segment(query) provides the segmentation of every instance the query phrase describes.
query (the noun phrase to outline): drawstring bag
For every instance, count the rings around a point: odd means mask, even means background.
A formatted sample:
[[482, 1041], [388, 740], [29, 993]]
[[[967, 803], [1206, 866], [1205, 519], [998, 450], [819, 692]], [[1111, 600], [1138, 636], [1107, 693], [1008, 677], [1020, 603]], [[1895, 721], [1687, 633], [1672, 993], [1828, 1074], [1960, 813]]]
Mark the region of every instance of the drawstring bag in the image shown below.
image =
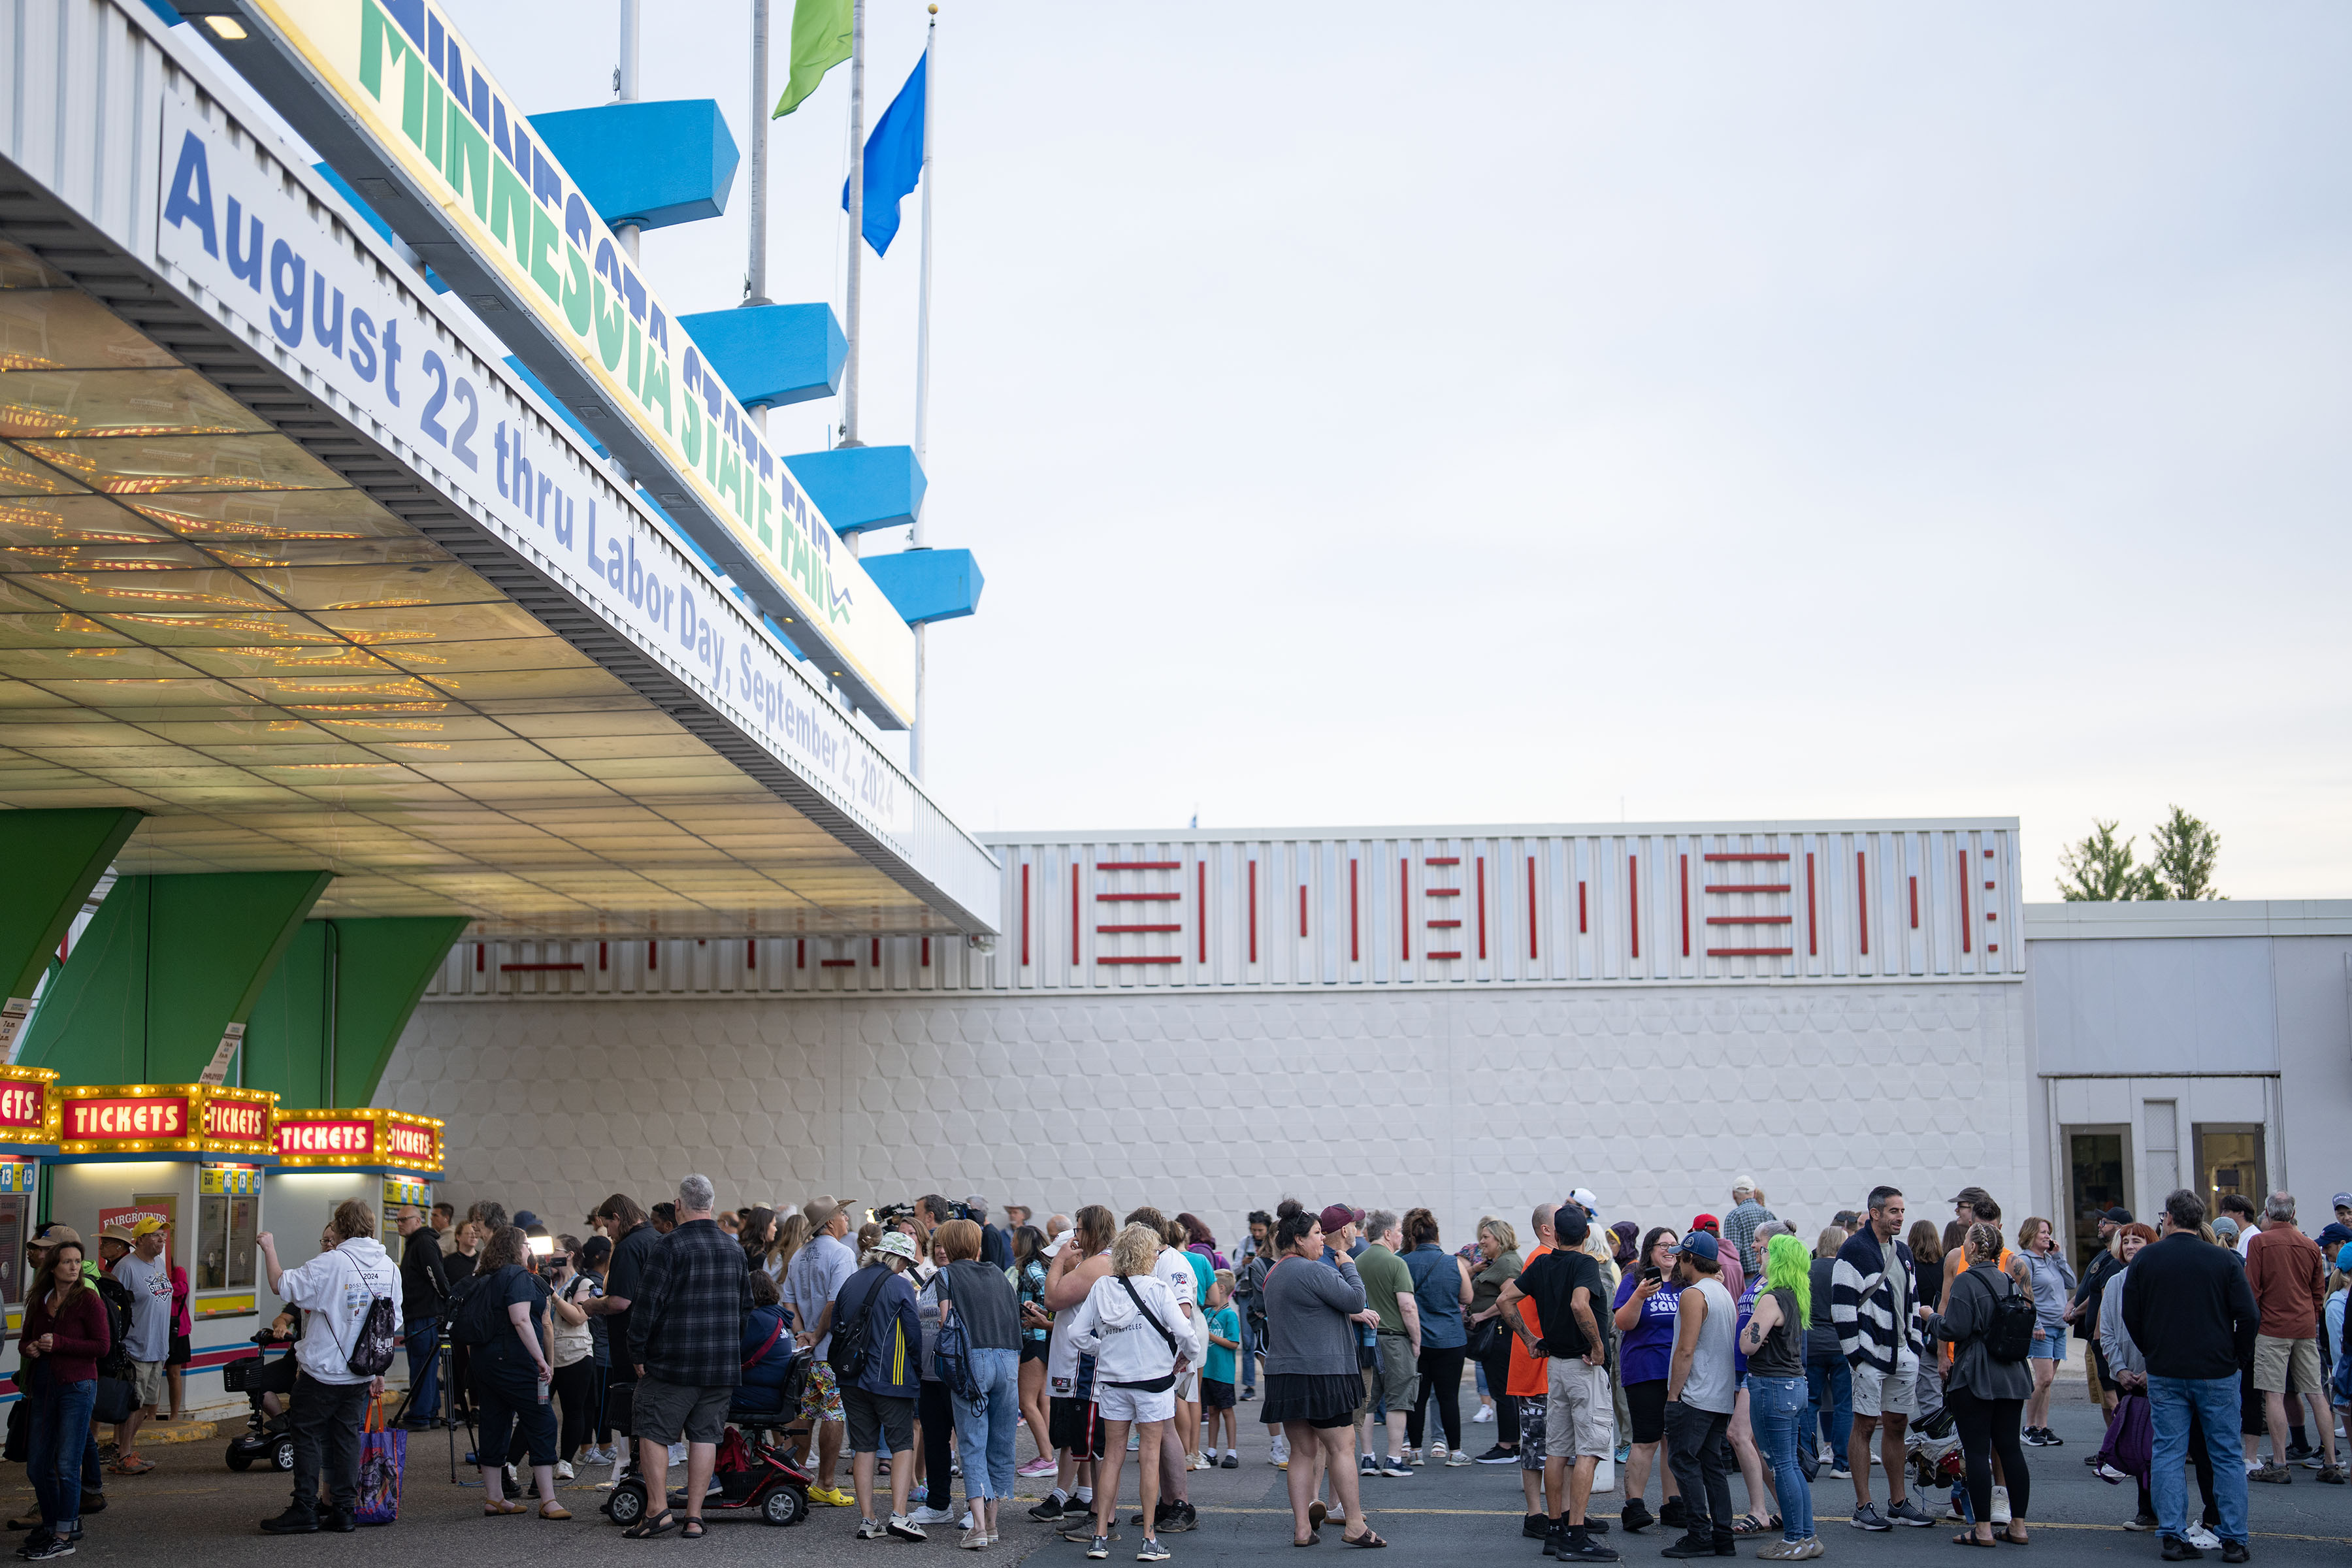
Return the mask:
[[2121, 1393], [2113, 1416], [2097, 1458], [2105, 1466], [2145, 1483], [2152, 1469], [2153, 1434], [2151, 1406], [2147, 1394], [2139, 1393]]
[[362, 1428], [355, 1520], [360, 1525], [390, 1525], [396, 1521], [404, 1463], [405, 1430], [386, 1427], [382, 1398], [372, 1400]]

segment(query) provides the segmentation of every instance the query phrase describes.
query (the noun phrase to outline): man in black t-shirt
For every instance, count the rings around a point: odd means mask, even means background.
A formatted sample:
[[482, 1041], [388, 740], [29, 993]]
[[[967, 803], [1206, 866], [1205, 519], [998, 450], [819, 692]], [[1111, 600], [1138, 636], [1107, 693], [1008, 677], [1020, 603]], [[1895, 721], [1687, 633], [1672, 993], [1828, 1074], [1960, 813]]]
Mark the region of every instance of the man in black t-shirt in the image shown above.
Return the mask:
[[404, 1331], [410, 1389], [404, 1425], [413, 1431], [427, 1430], [440, 1425], [439, 1346], [441, 1316], [450, 1290], [435, 1230], [426, 1221], [425, 1210], [412, 1205], [402, 1207], [396, 1224], [404, 1241], [400, 1267], [403, 1295]]
[[[1528, 1266], [1517, 1279], [1505, 1284], [1497, 1299], [1503, 1319], [1532, 1354], [1549, 1357], [1549, 1381], [1545, 1414], [1545, 1496], [1552, 1521], [1546, 1554], [1565, 1562], [1613, 1563], [1619, 1554], [1592, 1538], [1585, 1513], [1599, 1460], [1612, 1453], [1613, 1405], [1608, 1373], [1608, 1319], [1601, 1308], [1608, 1294], [1597, 1259], [1582, 1249], [1591, 1230], [1585, 1208], [1572, 1201], [1559, 1205], [1553, 1221], [1559, 1246]], [[1544, 1331], [1541, 1340], [1535, 1339], [1512, 1304], [1523, 1297], [1534, 1302]]]
[[[604, 1297], [578, 1304], [585, 1313], [605, 1318], [608, 1344], [618, 1348], [629, 1342], [632, 1300], [643, 1293], [645, 1268], [661, 1235], [644, 1209], [625, 1194], [614, 1194], [597, 1208], [595, 1217], [604, 1221], [615, 1239]], [[634, 1432], [634, 1398], [636, 1373], [628, 1356], [616, 1349], [610, 1361], [605, 1418], [616, 1431]], [[616, 1446], [614, 1478], [617, 1481], [627, 1466], [626, 1445]]]

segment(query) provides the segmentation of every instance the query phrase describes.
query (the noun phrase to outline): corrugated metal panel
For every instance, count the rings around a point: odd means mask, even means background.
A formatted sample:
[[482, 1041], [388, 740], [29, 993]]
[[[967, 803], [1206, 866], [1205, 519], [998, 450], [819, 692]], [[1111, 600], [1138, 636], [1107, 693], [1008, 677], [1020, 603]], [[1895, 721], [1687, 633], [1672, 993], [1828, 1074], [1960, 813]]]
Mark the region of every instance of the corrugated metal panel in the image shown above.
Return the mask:
[[[500, 974], [502, 943], [476, 968], [461, 948], [432, 994], [749, 993], [763, 994], [916, 993], [1114, 994], [1208, 988], [1452, 987], [2017, 980], [2024, 973], [2015, 819], [1391, 830], [1363, 835], [1320, 831], [1107, 838], [1014, 837], [993, 841], [1003, 864], [1001, 936], [988, 952], [954, 939], [902, 938], [782, 942], [711, 957], [692, 942], [663, 942], [657, 966], [646, 970], [642, 942], [629, 963], [596, 967], [595, 944], [568, 943], [569, 962], [588, 962], [563, 987], [531, 991]], [[680, 978], [706, 957], [708, 978]], [[516, 969], [509, 976], [572, 973]]]

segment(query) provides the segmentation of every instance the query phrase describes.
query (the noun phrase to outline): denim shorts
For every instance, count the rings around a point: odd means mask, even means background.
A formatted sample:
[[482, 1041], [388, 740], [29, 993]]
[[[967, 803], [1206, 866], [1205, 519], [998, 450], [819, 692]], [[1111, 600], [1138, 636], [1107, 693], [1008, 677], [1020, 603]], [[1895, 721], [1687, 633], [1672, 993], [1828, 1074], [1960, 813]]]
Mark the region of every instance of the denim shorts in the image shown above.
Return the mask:
[[2046, 1359], [2062, 1363], [2065, 1357], [2065, 1340], [2063, 1332], [2048, 1333], [2042, 1339], [2032, 1342], [2027, 1359]]

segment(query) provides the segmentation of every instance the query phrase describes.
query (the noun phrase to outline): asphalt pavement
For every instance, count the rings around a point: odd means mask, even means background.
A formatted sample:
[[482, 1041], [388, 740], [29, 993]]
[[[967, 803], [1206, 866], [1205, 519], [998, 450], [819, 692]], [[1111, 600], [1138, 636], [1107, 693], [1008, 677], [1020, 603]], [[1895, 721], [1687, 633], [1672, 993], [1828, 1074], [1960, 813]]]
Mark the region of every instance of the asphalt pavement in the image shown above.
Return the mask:
[[[79, 1557], [102, 1563], [197, 1568], [331, 1561], [339, 1568], [413, 1568], [418, 1561], [515, 1561], [560, 1553], [568, 1563], [686, 1558], [707, 1568], [781, 1559], [823, 1565], [957, 1553], [952, 1526], [922, 1543], [855, 1541], [856, 1510], [816, 1508], [806, 1523], [782, 1529], [749, 1520], [715, 1521], [705, 1541], [628, 1542], [598, 1514], [593, 1477], [562, 1489], [572, 1522], [481, 1516], [479, 1487], [451, 1483], [446, 1441], [412, 1436], [399, 1523], [345, 1535], [265, 1538], [254, 1527], [286, 1505], [287, 1479], [266, 1471], [232, 1474], [224, 1464], [225, 1436], [145, 1446], [159, 1468], [142, 1478], [110, 1477], [108, 1511], [89, 1518]], [[1542, 1568], [1537, 1542], [1522, 1539], [1518, 1470], [1475, 1465], [1363, 1483], [1374, 1527], [1391, 1542], [1389, 1557], [1425, 1568], [1488, 1568], [1509, 1560]], [[2067, 1446], [2028, 1451], [2034, 1479], [2031, 1552], [2046, 1567], [2158, 1562], [2158, 1538], [2120, 1529], [2135, 1507], [2132, 1489], [2100, 1483], [2080, 1461], [2102, 1434], [2076, 1373], [2062, 1378], [2051, 1421]], [[1264, 1428], [1244, 1426], [1243, 1467], [1190, 1475], [1199, 1529], [1166, 1538], [1177, 1564], [1263, 1564], [1290, 1548], [1286, 1476], [1266, 1463]], [[2292, 1487], [2252, 1486], [2252, 1557], [2260, 1563], [2342, 1565], [2352, 1544], [2352, 1488], [2316, 1485], [2315, 1471], [2298, 1468]], [[1814, 1490], [1828, 1557], [1870, 1565], [1950, 1563], [1952, 1526], [1868, 1535], [1847, 1528], [1853, 1489], [1823, 1473]], [[1024, 1516], [1041, 1484], [1024, 1480], [1001, 1546], [963, 1555], [1002, 1568], [1034, 1556], [1041, 1568], [1084, 1568], [1083, 1552]], [[1654, 1561], [1672, 1534], [1654, 1528], [1637, 1536], [1609, 1536], [1627, 1562]], [[16, 1514], [31, 1506], [21, 1468], [0, 1470], [0, 1500]], [[1125, 1525], [1110, 1563], [1131, 1562], [1140, 1531]], [[1467, 1427], [1465, 1440], [1483, 1450], [1495, 1428], [1483, 1423]], [[1320, 1550], [1326, 1557], [1349, 1554], [1328, 1528]], [[1622, 1497], [1596, 1499], [1595, 1513], [1613, 1518]]]

